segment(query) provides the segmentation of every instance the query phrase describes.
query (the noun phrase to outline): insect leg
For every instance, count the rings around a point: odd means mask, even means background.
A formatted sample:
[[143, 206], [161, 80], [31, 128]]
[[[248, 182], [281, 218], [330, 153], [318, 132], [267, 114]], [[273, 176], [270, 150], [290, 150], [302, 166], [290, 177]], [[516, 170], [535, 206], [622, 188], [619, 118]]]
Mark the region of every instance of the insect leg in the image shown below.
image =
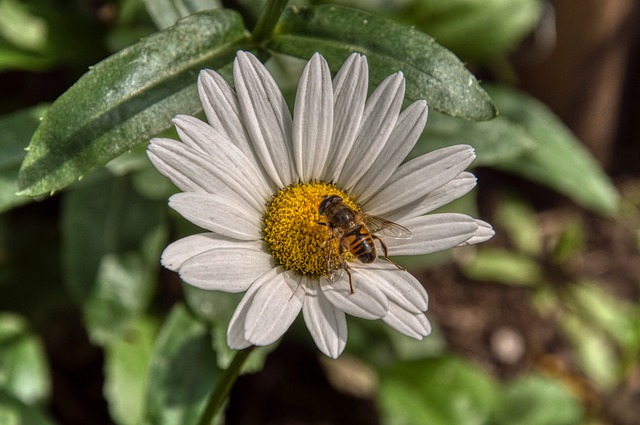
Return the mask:
[[380, 242], [381, 245], [383, 250], [383, 257], [388, 261], [394, 265], [400, 270], [406, 271], [406, 269], [398, 264], [388, 257], [388, 249], [386, 245], [382, 239], [376, 235], [372, 234], [372, 237]]
[[344, 269], [348, 275], [349, 279], [350, 291], [351, 294], [354, 294], [354, 291], [352, 279], [352, 274], [347, 264], [345, 262], [344, 267]]
[[341, 242], [339, 249], [341, 262], [341, 266], [346, 272], [349, 278], [350, 292], [353, 295], [354, 291], [352, 279], [352, 274], [348, 265], [346, 261], [345, 256], [346, 249]]

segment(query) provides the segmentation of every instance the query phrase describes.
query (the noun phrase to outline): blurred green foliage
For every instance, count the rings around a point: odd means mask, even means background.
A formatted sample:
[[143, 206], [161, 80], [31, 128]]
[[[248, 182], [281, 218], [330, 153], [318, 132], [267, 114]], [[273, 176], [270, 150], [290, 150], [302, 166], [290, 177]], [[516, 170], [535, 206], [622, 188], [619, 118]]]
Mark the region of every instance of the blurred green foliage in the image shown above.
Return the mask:
[[[238, 11], [224, 8], [216, 0], [125, 0], [100, 4], [70, 0], [66, 9], [43, 0], [0, 0], [0, 70], [39, 72], [65, 67], [82, 73], [86, 65], [100, 61], [54, 103], [15, 111], [0, 118], [0, 312], [0, 331], [0, 423], [53, 424], [43, 409], [51, 397], [50, 373], [38, 332], [50, 317], [70, 308], [81, 310], [90, 340], [105, 350], [105, 395], [114, 424], [194, 424], [206, 397], [232, 356], [225, 339], [226, 327], [239, 297], [184, 288], [184, 302], [167, 309], [158, 300], [159, 254], [170, 240], [196, 231], [166, 207], [166, 198], [175, 189], [152, 168], [143, 152], [147, 139], [169, 129], [173, 114], [200, 112], [194, 84], [199, 68], [212, 67], [227, 76], [236, 49], [252, 49], [265, 58], [275, 55], [282, 76], [294, 69], [282, 56], [308, 58], [312, 52], [322, 51], [334, 70], [352, 49], [369, 55], [373, 83], [401, 68], [408, 79], [408, 94], [427, 99], [432, 107], [427, 128], [411, 157], [452, 144], [467, 143], [477, 148], [477, 165], [505, 171], [550, 188], [596, 213], [615, 214], [618, 198], [615, 188], [581, 144], [551, 111], [529, 96], [502, 85], [482, 86], [454, 55], [476, 65], [506, 58], [535, 26], [541, 10], [541, 0], [457, 0], [335, 1], [331, 7], [301, 0], [285, 12], [274, 33], [258, 44], [252, 43], [250, 28], [258, 19], [263, 1], [251, 0], [232, 2]], [[566, 425], [584, 423], [585, 410], [573, 393], [556, 380], [535, 373], [502, 383], [466, 360], [450, 354], [438, 328], [424, 342], [411, 341], [370, 322], [352, 320], [348, 348], [379, 375], [378, 400], [384, 424], [525, 424]], [[531, 203], [522, 195], [500, 198], [495, 215], [496, 226], [505, 233], [511, 248], [481, 247], [461, 268], [469, 278], [528, 287], [538, 313], [553, 318], [571, 342], [583, 373], [604, 392], [623, 381], [640, 359], [640, 308], [607, 293], [602, 282], [567, 278], [569, 265], [582, 248], [588, 228], [578, 220], [568, 220], [552, 247], [545, 246]], [[253, 352], [247, 370], [258, 371], [271, 347]], [[34, 206], [32, 197], [56, 192], [56, 198]], [[637, 206], [626, 204], [628, 214], [638, 216]], [[51, 208], [39, 216], [37, 207]]]
[[571, 264], [582, 254], [587, 227], [578, 217], [568, 216], [560, 223], [562, 227], [551, 241], [543, 244], [544, 237], [536, 220], [535, 212], [521, 196], [508, 195], [504, 197], [498, 205], [495, 224], [504, 231], [510, 240], [513, 249], [479, 248], [473, 260], [463, 266], [462, 270], [469, 278], [511, 285], [525, 285], [531, 289], [533, 305], [543, 315], [552, 319], [572, 343], [578, 363], [585, 375], [601, 389], [611, 390], [623, 381], [640, 359], [640, 307], [606, 292], [606, 282], [587, 280], [573, 274]]

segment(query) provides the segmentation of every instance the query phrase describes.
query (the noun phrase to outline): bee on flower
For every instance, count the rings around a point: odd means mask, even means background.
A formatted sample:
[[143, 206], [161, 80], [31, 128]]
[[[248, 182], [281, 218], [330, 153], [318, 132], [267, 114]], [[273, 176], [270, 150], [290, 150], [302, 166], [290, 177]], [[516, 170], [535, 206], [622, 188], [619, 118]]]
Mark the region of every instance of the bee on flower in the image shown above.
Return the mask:
[[[388, 250], [387, 246], [377, 233], [385, 233], [391, 237], [403, 239], [411, 239], [411, 233], [408, 229], [400, 225], [376, 216], [356, 212], [343, 202], [342, 198], [336, 195], [324, 196], [319, 206], [319, 214], [326, 220], [318, 223], [328, 226], [330, 230], [330, 235], [327, 241], [331, 243], [327, 256], [327, 275], [331, 281], [336, 281], [342, 273], [338, 274], [338, 270], [344, 270], [348, 274], [351, 293], [354, 293], [352, 275], [346, 260], [346, 254], [351, 254], [363, 263], [373, 263], [377, 258], [377, 252], [374, 239], [379, 242], [383, 250], [384, 259], [395, 265], [399, 270], [406, 270], [388, 257]], [[339, 244], [332, 243], [336, 238]]]

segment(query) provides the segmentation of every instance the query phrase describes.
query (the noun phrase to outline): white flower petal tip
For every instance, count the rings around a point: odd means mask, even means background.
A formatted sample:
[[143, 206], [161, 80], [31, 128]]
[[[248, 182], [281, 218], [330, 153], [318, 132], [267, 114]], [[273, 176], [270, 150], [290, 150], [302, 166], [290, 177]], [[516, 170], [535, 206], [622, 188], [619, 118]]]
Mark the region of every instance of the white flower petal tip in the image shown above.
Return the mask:
[[493, 227], [488, 223], [482, 220], [476, 219], [478, 226], [477, 230], [474, 232], [473, 236], [461, 244], [459, 245], [461, 246], [478, 244], [487, 241], [492, 238], [495, 234]]
[[430, 335], [432, 328], [430, 323], [424, 313], [415, 313], [405, 310], [398, 305], [392, 304], [389, 311], [388, 315], [383, 318], [383, 322], [390, 326], [399, 332], [414, 339], [421, 340], [426, 336]]
[[361, 206], [363, 212], [396, 222], [412, 231], [411, 239], [386, 238], [383, 229], [368, 229], [383, 238], [391, 255], [418, 255], [486, 241], [495, 234], [490, 224], [463, 214], [426, 214], [464, 195], [476, 185], [475, 177], [465, 170], [477, 156], [472, 146], [460, 145], [440, 149], [404, 162], [423, 132], [430, 111], [426, 101], [418, 99], [403, 110], [406, 82], [402, 71], [388, 76], [368, 96], [369, 76], [367, 57], [356, 52], [350, 55], [333, 79], [327, 61], [316, 52], [305, 65], [299, 82], [292, 114], [281, 91], [265, 66], [251, 52], [239, 51], [233, 63], [234, 88], [213, 70], [201, 70], [196, 86], [207, 121], [181, 114], [172, 120], [181, 141], [159, 138], [152, 139], [146, 153], [155, 167], [182, 191], [169, 199], [169, 206], [191, 222], [209, 231], [173, 242], [162, 253], [161, 264], [178, 273], [185, 283], [204, 289], [231, 292], [245, 292], [230, 321], [227, 333], [227, 344], [234, 349], [271, 344], [280, 339], [300, 313], [318, 349], [331, 359], [339, 357], [348, 343], [347, 315], [382, 321], [400, 333], [419, 340], [430, 334], [432, 328], [425, 313], [430, 305], [427, 292], [414, 276], [381, 259], [367, 264], [338, 253], [337, 265], [347, 264], [350, 272], [331, 280], [325, 276], [333, 263], [325, 240], [340, 226], [325, 213], [319, 218], [318, 205], [326, 195], [340, 195], [348, 211], [350, 203]]
[[316, 53], [306, 65], [301, 76], [296, 96], [293, 123], [293, 151], [297, 172], [300, 180], [307, 181], [319, 178], [324, 168], [331, 144], [331, 139], [333, 128], [333, 106], [334, 96], [329, 65], [323, 57]]
[[253, 54], [239, 51], [234, 62], [233, 72], [240, 114], [243, 118], [243, 122], [253, 148], [265, 171], [278, 188], [283, 188], [296, 181], [294, 168], [292, 138], [292, 118], [283, 95], [273, 78], [263, 64]]
[[303, 314], [305, 322], [318, 348], [327, 356], [332, 358], [336, 358], [345, 350], [348, 334], [345, 312], [333, 306], [318, 287], [317, 282], [309, 279], [305, 279], [306, 295], [303, 307]]

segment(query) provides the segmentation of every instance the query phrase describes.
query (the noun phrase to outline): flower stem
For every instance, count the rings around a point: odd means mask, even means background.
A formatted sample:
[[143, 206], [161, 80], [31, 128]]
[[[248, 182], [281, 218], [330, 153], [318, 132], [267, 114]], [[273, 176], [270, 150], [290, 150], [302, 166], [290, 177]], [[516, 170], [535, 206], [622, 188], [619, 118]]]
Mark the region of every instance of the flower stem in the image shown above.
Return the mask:
[[197, 425], [212, 425], [214, 419], [219, 412], [225, 401], [243, 366], [254, 346], [251, 346], [242, 350], [236, 352], [232, 361], [228, 367], [223, 373], [216, 386], [211, 393], [201, 417]]
[[256, 44], [260, 44], [268, 37], [269, 37], [274, 28], [288, 1], [289, 0], [267, 0], [265, 5], [256, 24], [252, 33], [252, 39]]

